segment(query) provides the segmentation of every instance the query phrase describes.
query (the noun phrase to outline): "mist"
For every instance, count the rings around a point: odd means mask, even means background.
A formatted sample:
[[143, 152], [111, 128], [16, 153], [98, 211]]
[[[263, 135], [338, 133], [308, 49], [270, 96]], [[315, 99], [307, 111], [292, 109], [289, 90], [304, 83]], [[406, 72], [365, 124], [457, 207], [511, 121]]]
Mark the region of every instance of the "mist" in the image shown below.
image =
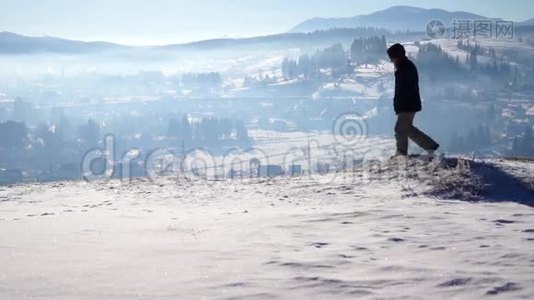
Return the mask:
[[[407, 50], [407, 56], [418, 66], [424, 111], [415, 122], [442, 143], [441, 151], [453, 154], [503, 156], [532, 156], [532, 111], [529, 96], [532, 92], [533, 48], [531, 27], [521, 27], [511, 39], [429, 39], [424, 32], [395, 32], [383, 29], [365, 28], [320, 30], [310, 33], [291, 33], [243, 39], [226, 39], [153, 47], [136, 47], [47, 39], [34, 42], [30, 38], [8, 35], [13, 41], [0, 57], [2, 65], [0, 89], [2, 100], [0, 111], [3, 138], [12, 133], [12, 128], [19, 128], [22, 136], [4, 141], [1, 165], [4, 169], [22, 170], [18, 180], [78, 179], [82, 174], [81, 163], [88, 150], [103, 146], [105, 136], [111, 135], [116, 138], [115, 154], [120, 158], [132, 148], [141, 150], [140, 163], [145, 166], [148, 154], [163, 148], [179, 153], [201, 149], [221, 160], [228, 151], [249, 151], [263, 146], [262, 135], [292, 134], [306, 136], [318, 134], [334, 134], [336, 120], [350, 113], [364, 121], [352, 129], [370, 139], [392, 140], [395, 113], [392, 108], [394, 85], [394, 67], [387, 57], [386, 50], [392, 43], [402, 42]], [[328, 154], [317, 159], [340, 168], [339, 158]], [[57, 170], [69, 167], [77, 170], [66, 175]], [[121, 159], [116, 159], [109, 164], [118, 165]]]

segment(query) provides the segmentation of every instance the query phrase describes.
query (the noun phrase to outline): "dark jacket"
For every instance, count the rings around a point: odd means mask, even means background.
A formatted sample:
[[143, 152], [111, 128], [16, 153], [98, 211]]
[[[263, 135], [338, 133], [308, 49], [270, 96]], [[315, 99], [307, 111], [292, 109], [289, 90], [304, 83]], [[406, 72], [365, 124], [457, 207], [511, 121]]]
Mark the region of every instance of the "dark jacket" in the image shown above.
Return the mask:
[[403, 112], [416, 112], [421, 111], [421, 101], [419, 92], [418, 77], [418, 73], [415, 65], [407, 57], [398, 62], [397, 69], [395, 72], [395, 84], [394, 107], [396, 114]]

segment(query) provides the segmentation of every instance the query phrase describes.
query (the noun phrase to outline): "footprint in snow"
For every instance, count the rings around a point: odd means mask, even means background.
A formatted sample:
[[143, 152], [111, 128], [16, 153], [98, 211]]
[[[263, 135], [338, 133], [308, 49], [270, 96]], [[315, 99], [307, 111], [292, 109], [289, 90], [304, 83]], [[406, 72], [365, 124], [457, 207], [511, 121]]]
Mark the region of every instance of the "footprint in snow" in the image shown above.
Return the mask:
[[313, 243], [309, 246], [312, 246], [316, 248], [322, 248], [328, 245], [329, 245], [329, 243], [321, 242], [315, 242], [317, 243]]

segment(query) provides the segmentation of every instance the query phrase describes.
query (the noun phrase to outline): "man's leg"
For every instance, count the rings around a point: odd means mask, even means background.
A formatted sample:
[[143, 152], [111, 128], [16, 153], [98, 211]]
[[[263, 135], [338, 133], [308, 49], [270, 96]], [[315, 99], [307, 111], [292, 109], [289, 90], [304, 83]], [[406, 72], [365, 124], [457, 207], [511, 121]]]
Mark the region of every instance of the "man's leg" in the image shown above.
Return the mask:
[[408, 139], [412, 125], [413, 120], [415, 113], [408, 113], [402, 112], [397, 114], [397, 120], [395, 126], [395, 134], [397, 150], [397, 154], [402, 155], [407, 155], [408, 147]]
[[439, 146], [440, 145], [422, 131], [421, 131], [416, 127], [412, 125], [413, 123], [413, 119], [415, 114], [413, 114], [411, 119], [409, 128], [408, 133], [408, 137], [413, 141], [420, 147], [426, 151], [431, 151], [436, 150]]

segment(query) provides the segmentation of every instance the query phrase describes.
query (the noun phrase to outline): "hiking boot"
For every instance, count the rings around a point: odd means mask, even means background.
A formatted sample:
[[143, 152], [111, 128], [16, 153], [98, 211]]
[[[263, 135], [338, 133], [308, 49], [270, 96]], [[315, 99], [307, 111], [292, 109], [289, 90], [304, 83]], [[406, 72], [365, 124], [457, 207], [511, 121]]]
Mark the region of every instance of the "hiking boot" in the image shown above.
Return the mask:
[[431, 149], [427, 150], [427, 153], [428, 157], [433, 158], [435, 157], [435, 152], [440, 146], [441, 145], [437, 144]]
[[390, 159], [394, 159], [399, 158], [407, 157], [407, 154], [397, 151], [396, 152], [392, 157], [391, 155]]

